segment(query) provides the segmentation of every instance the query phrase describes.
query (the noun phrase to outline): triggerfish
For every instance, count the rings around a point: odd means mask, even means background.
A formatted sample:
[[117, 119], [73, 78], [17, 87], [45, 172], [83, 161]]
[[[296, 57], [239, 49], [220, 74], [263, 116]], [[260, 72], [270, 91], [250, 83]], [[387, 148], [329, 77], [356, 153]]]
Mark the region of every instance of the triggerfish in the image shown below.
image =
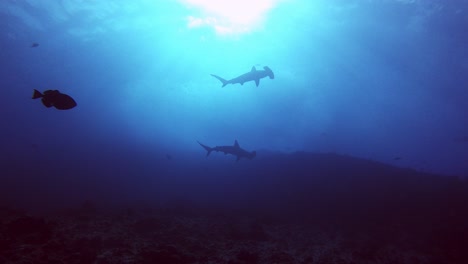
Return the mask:
[[66, 94], [61, 93], [57, 90], [47, 90], [42, 93], [34, 89], [34, 91], [32, 99], [42, 98], [42, 104], [48, 108], [49, 108], [53, 106], [57, 109], [62, 110], [67, 110], [75, 107], [77, 104], [73, 98]]

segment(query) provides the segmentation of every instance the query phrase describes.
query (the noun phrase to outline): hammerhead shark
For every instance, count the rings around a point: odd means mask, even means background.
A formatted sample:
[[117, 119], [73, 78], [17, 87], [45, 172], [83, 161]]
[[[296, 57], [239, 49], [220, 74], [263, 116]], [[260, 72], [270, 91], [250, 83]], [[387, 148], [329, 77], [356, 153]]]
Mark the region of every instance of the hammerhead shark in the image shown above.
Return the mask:
[[233, 146], [223, 146], [209, 147], [197, 141], [206, 151], [207, 149], [207, 154], [206, 156], [208, 157], [212, 151], [221, 152], [223, 152], [226, 156], [226, 154], [230, 154], [236, 156], [237, 156], [237, 161], [238, 161], [242, 158], [253, 159], [256, 155], [256, 151], [249, 152], [241, 148], [237, 141], [236, 139]]
[[248, 72], [230, 80], [226, 80], [216, 75], [212, 74], [211, 75], [223, 83], [222, 87], [226, 86], [228, 84], [234, 84], [239, 83], [242, 85], [246, 82], [251, 81], [255, 81], [257, 88], [258, 86], [261, 78], [264, 78], [268, 76], [270, 79], [274, 79], [274, 74], [272, 70], [268, 67], [266, 65], [263, 69], [265, 70], [256, 70], [255, 66], [253, 66], [250, 72]]

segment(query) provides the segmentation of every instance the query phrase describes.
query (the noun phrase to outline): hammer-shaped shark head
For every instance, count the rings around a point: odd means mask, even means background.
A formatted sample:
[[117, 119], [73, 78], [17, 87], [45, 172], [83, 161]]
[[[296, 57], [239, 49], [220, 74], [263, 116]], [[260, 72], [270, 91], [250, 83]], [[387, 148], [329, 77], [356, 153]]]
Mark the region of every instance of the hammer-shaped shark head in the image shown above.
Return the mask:
[[272, 70], [267, 66], [265, 66], [264, 69], [269, 77], [270, 79], [274, 79], [274, 74]]

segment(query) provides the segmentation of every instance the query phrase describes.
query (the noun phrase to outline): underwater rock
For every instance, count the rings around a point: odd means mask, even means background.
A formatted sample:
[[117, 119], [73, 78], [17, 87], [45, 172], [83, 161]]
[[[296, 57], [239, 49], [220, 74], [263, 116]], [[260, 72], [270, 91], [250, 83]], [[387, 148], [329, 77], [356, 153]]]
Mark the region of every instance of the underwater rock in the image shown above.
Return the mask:
[[134, 225], [133, 223], [133, 228], [134, 232], [140, 235], [148, 235], [164, 227], [164, 223], [160, 220], [155, 218], [144, 218], [146, 219], [138, 220]]
[[236, 223], [230, 223], [228, 237], [233, 240], [240, 240], [261, 241], [265, 241], [269, 239], [268, 235], [265, 233], [264, 229], [261, 224], [255, 221], [246, 220], [240, 221]]
[[38, 244], [42, 243], [46, 241], [51, 238], [52, 232], [52, 228], [44, 219], [38, 218], [29, 217], [25, 216], [14, 220], [6, 225], [6, 230], [5, 232], [6, 236], [12, 239], [17, 239], [21, 240], [25, 243], [30, 244]]
[[277, 252], [273, 252], [271, 256], [268, 259], [268, 263], [275, 263], [288, 264], [292, 264], [296, 263], [295, 259], [289, 254], [285, 252], [279, 251]]
[[177, 264], [193, 263], [195, 259], [185, 254], [179, 250], [174, 246], [168, 245], [170, 246], [162, 246], [153, 250], [149, 249], [144, 250], [141, 255], [141, 259], [138, 263], [146, 263], [150, 264], [157, 263], [179, 263]]
[[259, 256], [257, 252], [250, 251], [243, 249], [238, 252], [236, 258], [238, 258], [234, 261], [230, 261], [230, 263], [234, 264], [252, 264], [259, 263]]

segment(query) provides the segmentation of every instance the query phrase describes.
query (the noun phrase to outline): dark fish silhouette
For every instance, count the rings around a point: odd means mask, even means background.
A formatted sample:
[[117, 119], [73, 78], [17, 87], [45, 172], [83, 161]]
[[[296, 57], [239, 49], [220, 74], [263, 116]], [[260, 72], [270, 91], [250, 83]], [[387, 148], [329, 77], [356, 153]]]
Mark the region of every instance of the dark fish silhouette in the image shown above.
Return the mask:
[[236, 139], [235, 142], [233, 146], [223, 146], [209, 147], [197, 141], [206, 151], [207, 149], [207, 155], [205, 156], [209, 156], [212, 151], [221, 152], [222, 152], [226, 155], [227, 154], [231, 154], [235, 156], [237, 156], [237, 161], [244, 157], [245, 158], [251, 159], [255, 157], [256, 155], [256, 151], [249, 152], [241, 148]]
[[39, 44], [37, 43], [32, 43], [31, 48], [34, 48], [39, 46]]
[[68, 95], [60, 93], [58, 90], [47, 90], [42, 93], [34, 89], [34, 91], [32, 99], [42, 98], [42, 102], [47, 108], [54, 107], [57, 109], [61, 110], [65, 110], [69, 109], [74, 108], [77, 104], [73, 98]]
[[268, 76], [270, 79], [274, 79], [274, 74], [270, 68], [266, 66], [265, 65], [264, 70], [256, 70], [255, 66], [253, 66], [251, 70], [251, 71], [237, 77], [230, 80], [226, 80], [216, 75], [212, 74], [211, 75], [217, 79], [222, 82], [223, 86], [222, 87], [226, 86], [228, 84], [234, 84], [239, 83], [242, 85], [246, 82], [251, 81], [255, 81], [257, 88], [258, 86], [261, 78], [264, 78]]

